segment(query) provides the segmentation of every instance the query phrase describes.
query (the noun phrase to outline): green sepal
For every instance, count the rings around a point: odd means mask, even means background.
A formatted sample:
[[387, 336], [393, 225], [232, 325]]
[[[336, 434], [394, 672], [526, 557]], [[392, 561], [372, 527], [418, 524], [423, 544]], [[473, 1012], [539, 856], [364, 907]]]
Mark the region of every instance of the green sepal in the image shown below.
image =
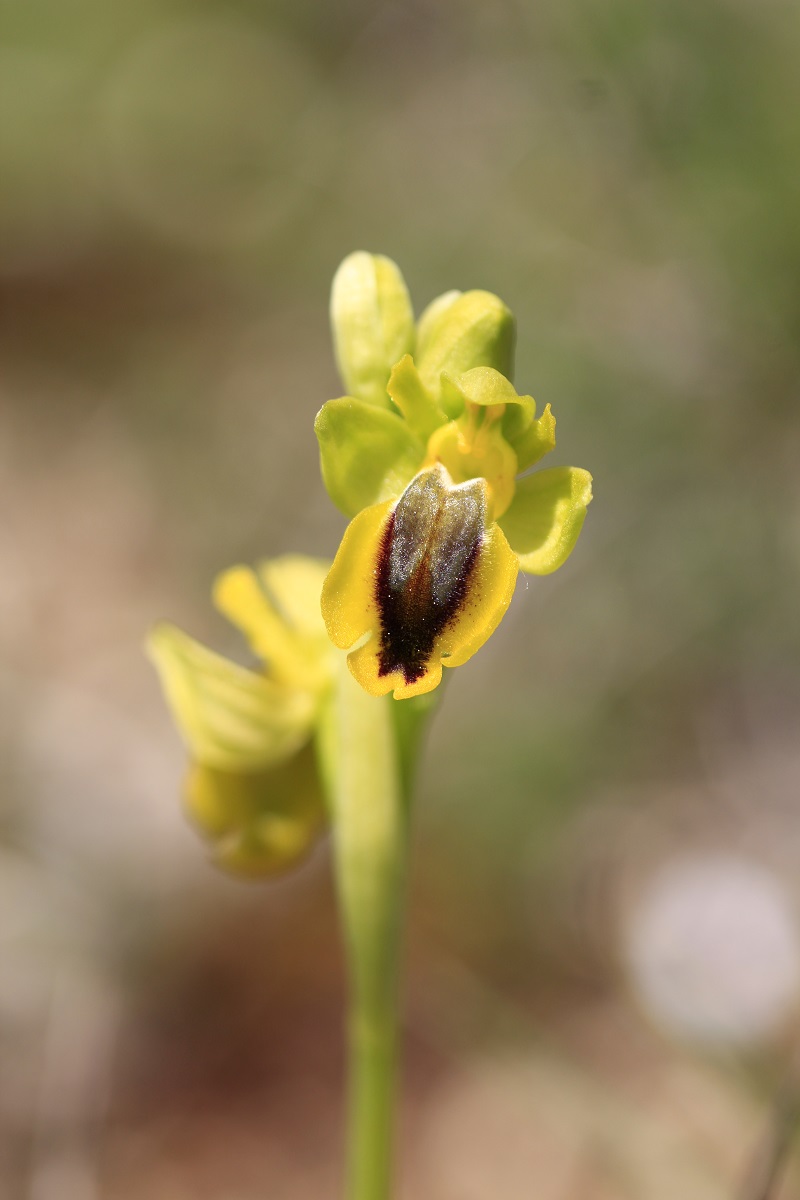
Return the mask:
[[413, 352], [415, 345], [414, 315], [405, 281], [397, 265], [389, 258], [360, 251], [348, 256], [339, 267], [333, 280], [330, 311], [336, 360], [347, 391], [356, 398], [379, 407], [388, 407], [389, 403], [386, 387], [392, 367], [404, 354]]
[[513, 314], [497, 296], [483, 291], [469, 291], [447, 303], [444, 296], [437, 303], [439, 307], [425, 323], [425, 336], [416, 362], [423, 382], [436, 401], [441, 397], [441, 373], [456, 377], [478, 366], [492, 367], [508, 378], [513, 379], [514, 351], [516, 334]]
[[288, 761], [265, 772], [245, 773], [225, 771], [193, 764], [184, 783], [184, 807], [193, 824], [209, 843], [214, 861], [222, 868], [234, 874], [254, 878], [269, 876], [288, 870], [307, 854], [325, 825], [326, 811], [312, 749], [310, 743]]
[[319, 443], [323, 480], [330, 497], [345, 515], [352, 517], [363, 509], [401, 492], [416, 473], [424, 457], [424, 446], [399, 415], [351, 397], [326, 402], [316, 417], [315, 430]]
[[171, 624], [161, 624], [152, 631], [147, 642], [147, 650], [159, 673], [164, 691], [176, 722], [192, 757], [202, 765], [222, 770], [247, 772], [265, 769], [287, 759], [308, 739], [317, 703], [309, 692], [283, 686], [253, 671], [244, 668], [211, 651]]
[[447, 418], [441, 407], [436, 403], [423, 384], [413, 359], [410, 355], [406, 355], [393, 367], [388, 386], [388, 393], [403, 416], [408, 427], [425, 442], [435, 430], [446, 422]]
[[512, 549], [518, 555], [520, 568], [527, 573], [539, 575], [549, 574], [563, 564], [573, 549], [583, 524], [587, 507], [592, 498], [592, 478], [589, 472], [578, 468], [563, 467], [539, 471], [518, 481], [513, 501], [498, 523], [505, 534]]

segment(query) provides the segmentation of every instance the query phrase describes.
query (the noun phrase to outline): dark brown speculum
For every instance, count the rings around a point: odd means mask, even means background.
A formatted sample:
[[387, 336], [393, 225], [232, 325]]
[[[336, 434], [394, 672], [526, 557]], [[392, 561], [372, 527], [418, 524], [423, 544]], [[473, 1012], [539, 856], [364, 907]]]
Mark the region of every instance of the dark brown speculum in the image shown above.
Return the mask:
[[485, 533], [486, 517], [485, 483], [478, 479], [454, 487], [446, 470], [438, 465], [420, 473], [409, 484], [388, 520], [379, 551], [376, 590], [381, 623], [379, 674], [383, 676], [402, 670], [406, 684], [413, 684], [425, 674], [436, 639], [459, 614], [467, 599], [472, 576]]

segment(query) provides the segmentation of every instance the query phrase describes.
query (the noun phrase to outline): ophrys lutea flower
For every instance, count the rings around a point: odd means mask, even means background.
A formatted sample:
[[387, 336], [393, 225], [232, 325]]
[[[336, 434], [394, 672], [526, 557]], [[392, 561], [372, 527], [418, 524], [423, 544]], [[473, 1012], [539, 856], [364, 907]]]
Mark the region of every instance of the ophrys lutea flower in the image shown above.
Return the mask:
[[359, 252], [344, 261], [333, 286], [332, 314], [339, 361], [345, 381], [355, 394], [325, 404], [316, 421], [323, 475], [331, 497], [351, 520], [322, 591], [322, 612], [330, 638], [340, 649], [352, 649], [347, 661], [353, 674], [369, 693], [405, 699], [433, 690], [441, 680], [442, 667], [463, 665], [495, 630], [510, 603], [519, 570], [532, 574], [550, 574], [566, 560], [578, 537], [591, 496], [591, 475], [582, 469], [565, 467], [526, 473], [555, 446], [555, 420], [548, 405], [538, 419], [533, 398], [517, 394], [512, 384], [514, 319], [499, 299], [486, 292], [448, 293], [431, 304], [415, 328], [406, 287], [392, 262]]
[[352, 1200], [388, 1200], [397, 1027], [397, 983], [408, 824], [419, 743], [443, 667], [464, 664], [491, 635], [510, 603], [518, 573], [547, 574], [563, 563], [577, 539], [591, 495], [591, 476], [575, 467], [529, 472], [555, 445], [555, 422], [548, 406], [538, 418], [533, 400], [513, 388], [514, 318], [503, 302], [489, 292], [450, 292], [433, 301], [416, 324], [404, 280], [391, 260], [361, 252], [346, 258], [333, 281], [332, 316], [337, 357], [348, 395], [325, 405], [316, 420], [324, 481], [334, 501], [351, 520], [332, 566], [293, 556], [225, 572], [215, 583], [215, 604], [244, 632], [257, 661], [252, 668], [231, 663], [170, 625], [158, 626], [148, 645], [191, 758], [185, 791], [187, 808], [221, 867], [253, 876], [273, 874], [301, 859], [330, 815], [334, 867], [349, 975], [348, 1017], [350, 1077], [347, 1196]]
[[256, 569], [236, 566], [220, 574], [214, 585], [215, 606], [241, 630], [258, 661], [253, 668], [244, 667], [210, 650], [173, 625], [158, 625], [148, 638], [148, 652], [159, 672], [164, 691], [191, 758], [183, 792], [188, 815], [207, 841], [215, 862], [233, 873], [258, 877], [289, 869], [307, 853], [325, 824], [325, 810], [312, 743], [319, 712], [331, 682], [333, 652], [320, 616], [318, 596], [329, 564], [299, 556], [287, 556], [260, 564]]

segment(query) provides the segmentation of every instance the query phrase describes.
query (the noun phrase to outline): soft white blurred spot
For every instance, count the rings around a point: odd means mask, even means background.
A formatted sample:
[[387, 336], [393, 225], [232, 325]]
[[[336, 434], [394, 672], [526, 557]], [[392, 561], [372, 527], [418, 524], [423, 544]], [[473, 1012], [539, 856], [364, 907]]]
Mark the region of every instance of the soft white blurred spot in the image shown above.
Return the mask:
[[711, 854], [686, 857], [668, 863], [649, 883], [627, 924], [625, 954], [634, 985], [649, 1015], [669, 1033], [713, 1044], [751, 1044], [772, 1036], [795, 1007], [800, 991], [800, 954], [797, 925], [788, 900], [779, 880], [764, 867], [732, 855]]
[[238, 247], [273, 232], [311, 198], [334, 148], [331, 107], [321, 103], [311, 67], [293, 46], [267, 38], [258, 27], [230, 19], [204, 17], [179, 22], [150, 33], [134, 46], [111, 81], [106, 98], [106, 132], [111, 166], [119, 196], [131, 213], [169, 239], [201, 247]]

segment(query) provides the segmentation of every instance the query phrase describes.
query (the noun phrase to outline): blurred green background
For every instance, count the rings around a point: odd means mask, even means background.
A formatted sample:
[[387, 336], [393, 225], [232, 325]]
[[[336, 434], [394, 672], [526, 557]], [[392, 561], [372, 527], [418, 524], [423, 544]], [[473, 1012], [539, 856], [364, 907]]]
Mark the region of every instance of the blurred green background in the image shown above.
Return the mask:
[[[217, 877], [178, 810], [183, 755], [140, 643], [149, 624], [166, 616], [224, 651], [240, 653], [235, 635], [211, 612], [209, 582], [224, 565], [292, 551], [332, 556], [344, 525], [319, 482], [312, 417], [338, 390], [326, 322], [330, 276], [353, 248], [386, 253], [401, 263], [418, 310], [447, 288], [496, 291], [519, 317], [518, 386], [555, 410], [560, 441], [552, 461], [592, 469], [596, 496], [575, 554], [558, 576], [524, 583], [492, 643], [452, 679], [428, 748], [416, 814], [400, 1196], [437, 1200], [534, 1196], [539, 1200], [755, 1200], [778, 1097], [792, 1091], [800, 977], [800, 744], [800, 507], [800, 12], [786, 0], [541, 0], [313, 4], [310, 0], [8, 0], [0, 6], [0, 1190], [9, 1200], [307, 1200], [338, 1194], [342, 980], [326, 847], [296, 876], [262, 888]], [[780, 1198], [800, 1198], [800, 1176], [789, 1163]]]

